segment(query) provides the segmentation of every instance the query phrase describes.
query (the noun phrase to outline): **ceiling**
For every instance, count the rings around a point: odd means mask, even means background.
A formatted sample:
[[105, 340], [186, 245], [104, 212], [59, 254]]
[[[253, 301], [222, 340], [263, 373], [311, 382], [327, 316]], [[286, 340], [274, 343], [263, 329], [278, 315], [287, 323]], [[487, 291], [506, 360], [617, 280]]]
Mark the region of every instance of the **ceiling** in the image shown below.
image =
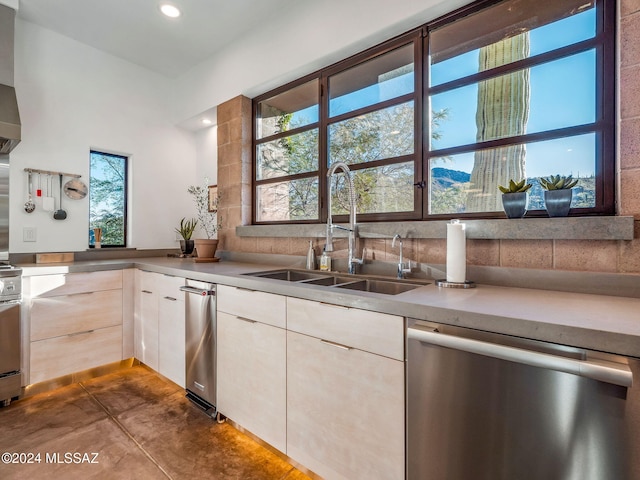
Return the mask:
[[[289, 12], [294, 8], [297, 0], [84, 0], [19, 0], [18, 17], [46, 28], [171, 78], [177, 77], [214, 54], [220, 49], [267, 21], [271, 17]], [[170, 3], [180, 8], [183, 14], [174, 20], [165, 16], [159, 12], [160, 3]]]

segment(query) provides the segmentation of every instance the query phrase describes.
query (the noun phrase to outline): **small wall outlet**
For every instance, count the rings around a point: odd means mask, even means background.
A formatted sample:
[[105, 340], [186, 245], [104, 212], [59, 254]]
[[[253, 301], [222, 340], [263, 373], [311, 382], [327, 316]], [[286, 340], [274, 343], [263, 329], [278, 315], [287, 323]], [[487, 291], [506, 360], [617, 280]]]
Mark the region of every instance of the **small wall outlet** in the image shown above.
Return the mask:
[[36, 227], [24, 227], [23, 230], [23, 241], [26, 242], [36, 242], [37, 238], [37, 231]]

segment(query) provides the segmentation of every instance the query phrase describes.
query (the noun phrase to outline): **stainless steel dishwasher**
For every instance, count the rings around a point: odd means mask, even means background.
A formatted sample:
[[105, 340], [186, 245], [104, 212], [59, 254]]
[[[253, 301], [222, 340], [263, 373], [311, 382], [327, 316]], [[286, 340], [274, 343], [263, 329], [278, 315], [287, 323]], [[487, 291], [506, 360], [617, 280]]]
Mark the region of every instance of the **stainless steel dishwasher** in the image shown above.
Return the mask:
[[640, 480], [640, 386], [632, 387], [632, 376], [640, 374], [640, 360], [514, 337], [409, 319], [407, 337], [407, 480], [573, 480]]
[[216, 293], [216, 285], [188, 279], [185, 286], [179, 288], [185, 292], [186, 328], [186, 383], [187, 397], [212, 417], [216, 417]]

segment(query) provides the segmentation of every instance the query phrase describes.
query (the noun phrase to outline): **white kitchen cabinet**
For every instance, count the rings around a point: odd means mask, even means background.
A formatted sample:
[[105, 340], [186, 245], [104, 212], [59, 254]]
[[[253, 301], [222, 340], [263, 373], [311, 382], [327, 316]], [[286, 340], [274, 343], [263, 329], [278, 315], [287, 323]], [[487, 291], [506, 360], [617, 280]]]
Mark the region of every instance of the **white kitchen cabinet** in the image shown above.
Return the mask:
[[285, 297], [219, 285], [217, 293], [217, 391], [218, 411], [282, 452], [286, 452], [286, 329], [286, 301]]
[[186, 279], [147, 271], [137, 270], [136, 275], [135, 337], [135, 356], [143, 363], [183, 387], [185, 383], [185, 317], [184, 294], [178, 289], [185, 284]]
[[[405, 461], [405, 415], [403, 341], [404, 318], [400, 317], [288, 298], [288, 326], [296, 329], [287, 333], [287, 455], [324, 478], [349, 480], [364, 479], [404, 479]], [[379, 335], [386, 331], [386, 341]], [[362, 350], [364, 344], [372, 351]]]
[[33, 276], [29, 280], [29, 374], [28, 383], [36, 383], [118, 361], [123, 360], [123, 304], [122, 271], [111, 271]]
[[180, 287], [185, 285], [185, 278], [163, 276], [158, 283], [158, 372], [184, 388], [186, 384], [185, 349], [185, 309], [184, 292], [180, 291]]

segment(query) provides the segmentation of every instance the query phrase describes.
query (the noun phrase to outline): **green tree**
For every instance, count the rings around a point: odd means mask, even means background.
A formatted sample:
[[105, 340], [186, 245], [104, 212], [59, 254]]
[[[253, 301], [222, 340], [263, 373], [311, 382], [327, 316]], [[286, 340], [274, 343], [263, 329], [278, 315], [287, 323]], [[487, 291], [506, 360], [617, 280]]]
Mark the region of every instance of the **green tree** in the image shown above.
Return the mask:
[[125, 201], [126, 157], [96, 152], [91, 152], [90, 161], [90, 228], [102, 228], [102, 245], [107, 246], [125, 246]]

